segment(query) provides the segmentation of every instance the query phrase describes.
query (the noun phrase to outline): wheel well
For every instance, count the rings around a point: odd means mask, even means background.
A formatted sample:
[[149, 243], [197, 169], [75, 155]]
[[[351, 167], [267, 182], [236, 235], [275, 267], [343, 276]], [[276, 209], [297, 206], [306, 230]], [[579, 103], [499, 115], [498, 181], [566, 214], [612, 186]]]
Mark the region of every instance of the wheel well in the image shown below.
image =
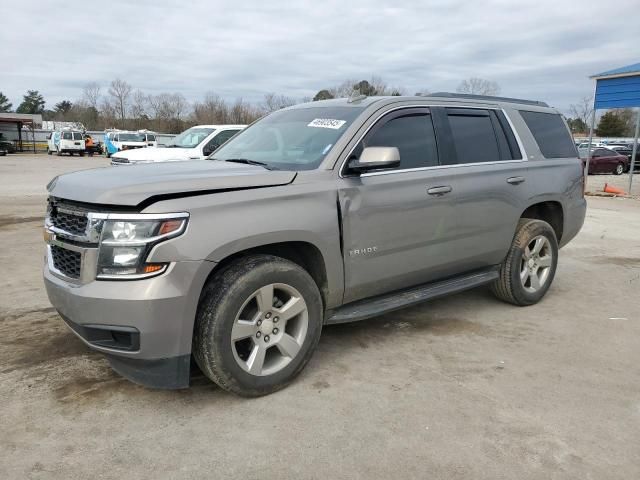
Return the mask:
[[223, 259], [214, 269], [209, 276], [210, 278], [227, 265], [249, 255], [256, 254], [265, 254], [277, 256], [291, 261], [299, 265], [307, 271], [316, 283], [321, 293], [324, 305], [327, 305], [328, 287], [327, 275], [323, 257], [319, 249], [310, 243], [299, 241], [276, 243], [264, 245], [237, 252]]
[[522, 214], [520, 218], [531, 218], [545, 221], [550, 224], [554, 231], [559, 243], [563, 233], [564, 217], [562, 206], [559, 202], [551, 201], [546, 201], [529, 206]]

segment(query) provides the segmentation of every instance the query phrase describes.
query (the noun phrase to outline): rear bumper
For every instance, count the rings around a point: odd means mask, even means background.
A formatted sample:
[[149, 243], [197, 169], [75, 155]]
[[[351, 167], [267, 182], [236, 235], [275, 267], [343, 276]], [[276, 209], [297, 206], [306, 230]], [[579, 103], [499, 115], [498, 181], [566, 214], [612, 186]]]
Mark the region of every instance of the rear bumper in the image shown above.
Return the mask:
[[72, 284], [56, 276], [45, 265], [44, 278], [46, 290], [51, 303], [72, 331], [89, 347], [105, 354], [114, 369], [125, 377], [139, 384], [156, 388], [186, 388], [189, 384], [189, 371], [192, 335], [199, 295], [203, 285], [214, 264], [210, 262], [193, 262], [176, 262], [164, 275], [148, 279], [128, 281], [93, 281], [82, 285]]

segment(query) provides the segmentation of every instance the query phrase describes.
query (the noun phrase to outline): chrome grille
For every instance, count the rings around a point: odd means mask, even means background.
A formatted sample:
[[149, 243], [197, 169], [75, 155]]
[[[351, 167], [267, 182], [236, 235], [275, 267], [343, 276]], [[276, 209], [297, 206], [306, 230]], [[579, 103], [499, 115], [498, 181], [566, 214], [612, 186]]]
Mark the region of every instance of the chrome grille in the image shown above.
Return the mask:
[[81, 236], [85, 234], [88, 220], [86, 215], [73, 213], [61, 210], [57, 208], [53, 208], [50, 214], [50, 218], [51, 224], [55, 227], [75, 235]]
[[60, 272], [66, 276], [75, 279], [79, 279], [81, 271], [81, 253], [60, 247], [56, 245], [51, 245], [51, 255], [54, 267]]

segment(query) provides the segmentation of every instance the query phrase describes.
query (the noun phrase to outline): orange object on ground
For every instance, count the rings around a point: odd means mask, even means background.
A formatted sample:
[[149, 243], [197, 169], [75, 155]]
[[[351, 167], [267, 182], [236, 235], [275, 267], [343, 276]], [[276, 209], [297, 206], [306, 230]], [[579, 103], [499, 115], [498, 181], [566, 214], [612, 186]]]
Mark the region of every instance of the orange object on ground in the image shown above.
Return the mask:
[[626, 193], [621, 189], [616, 187], [610, 186], [606, 183], [605, 182], [604, 190], [602, 190], [606, 193], [610, 193], [620, 195], [625, 195]]

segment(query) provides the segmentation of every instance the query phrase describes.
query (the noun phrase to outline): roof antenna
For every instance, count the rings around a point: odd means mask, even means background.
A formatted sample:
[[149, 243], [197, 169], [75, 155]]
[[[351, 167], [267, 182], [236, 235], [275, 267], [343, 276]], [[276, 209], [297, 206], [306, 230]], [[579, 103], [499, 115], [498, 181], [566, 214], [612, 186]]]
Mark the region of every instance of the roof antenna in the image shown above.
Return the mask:
[[347, 101], [347, 103], [356, 103], [363, 100], [367, 98], [367, 95], [361, 94], [359, 89], [354, 89], [350, 95], [350, 96]]

